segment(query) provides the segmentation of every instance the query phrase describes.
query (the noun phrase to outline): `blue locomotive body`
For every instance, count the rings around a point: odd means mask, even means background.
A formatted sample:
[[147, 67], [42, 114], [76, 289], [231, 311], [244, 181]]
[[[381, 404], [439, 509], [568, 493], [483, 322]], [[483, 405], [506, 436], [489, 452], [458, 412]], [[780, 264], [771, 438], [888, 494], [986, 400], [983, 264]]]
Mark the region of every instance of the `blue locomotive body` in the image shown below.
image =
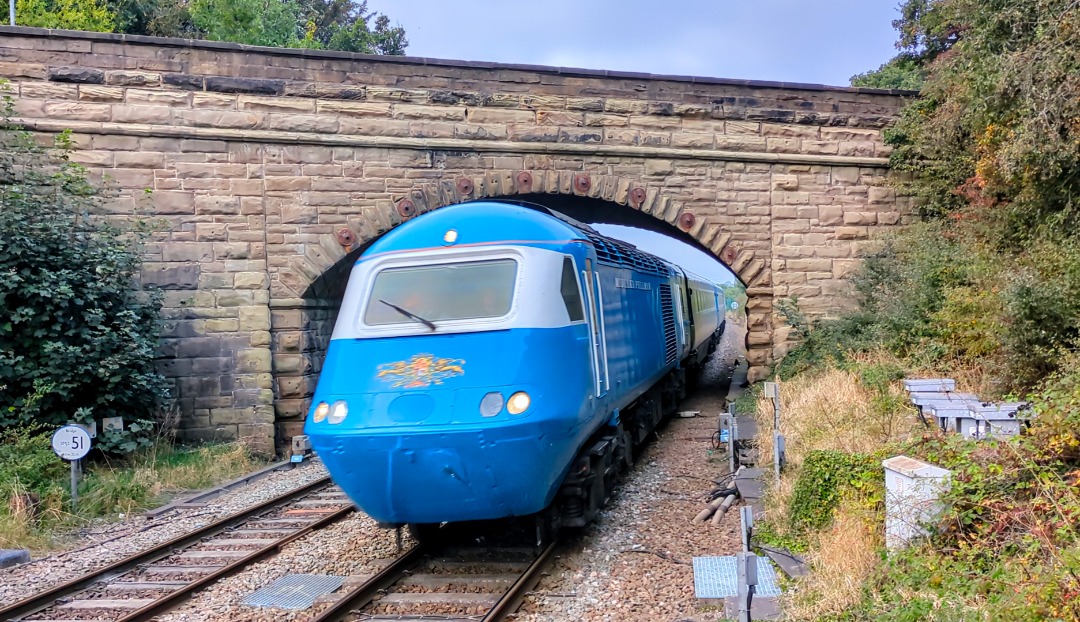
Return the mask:
[[[566, 482], [588, 482], [589, 463], [581, 465], [582, 448], [610, 438], [609, 455], [629, 457], [630, 444], [644, 437], [660, 417], [651, 415], [624, 422], [619, 417], [646, 403], [659, 416], [658, 384], [682, 373], [681, 365], [699, 364], [719, 337], [723, 306], [717, 286], [690, 278], [676, 267], [622, 243], [604, 238], [584, 225], [531, 209], [503, 203], [480, 202], [441, 208], [398, 227], [371, 246], [353, 268], [305, 429], [334, 479], [362, 510], [381, 522], [423, 524], [529, 515], [548, 507], [561, 494], [574, 506], [572, 497], [590, 494]], [[704, 303], [710, 296], [715, 303], [711, 320]]]

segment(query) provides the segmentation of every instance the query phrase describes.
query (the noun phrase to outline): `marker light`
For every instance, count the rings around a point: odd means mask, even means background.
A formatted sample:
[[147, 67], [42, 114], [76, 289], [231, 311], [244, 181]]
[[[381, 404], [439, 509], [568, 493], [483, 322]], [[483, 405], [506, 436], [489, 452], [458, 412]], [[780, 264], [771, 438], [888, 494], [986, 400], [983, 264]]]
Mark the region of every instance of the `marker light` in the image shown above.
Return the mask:
[[516, 415], [525, 412], [529, 407], [531, 403], [531, 398], [525, 391], [519, 391], [511, 396], [507, 403], [507, 409], [510, 414]]
[[483, 417], [493, 417], [498, 415], [502, 410], [504, 403], [504, 399], [502, 394], [498, 392], [490, 392], [483, 397], [480, 404], [480, 412]]
[[346, 402], [342, 400], [337, 401], [330, 407], [330, 411], [328, 419], [328, 423], [333, 424], [337, 424], [342, 422], [346, 418], [348, 411]]
[[315, 409], [313, 413], [313, 420], [315, 423], [319, 423], [326, 419], [330, 411], [330, 407], [328, 403], [324, 402], [320, 402]]
[[445, 234], [443, 239], [445, 243], [450, 244], [454, 244], [457, 240], [458, 236], [458, 232], [453, 229], [449, 229]]

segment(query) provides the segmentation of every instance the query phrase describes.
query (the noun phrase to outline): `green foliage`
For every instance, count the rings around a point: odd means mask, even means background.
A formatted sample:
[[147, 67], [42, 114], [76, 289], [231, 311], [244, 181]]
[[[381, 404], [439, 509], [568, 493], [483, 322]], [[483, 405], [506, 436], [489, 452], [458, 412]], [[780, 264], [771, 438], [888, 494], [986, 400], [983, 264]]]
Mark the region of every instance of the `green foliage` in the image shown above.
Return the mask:
[[877, 69], [853, 76], [850, 80], [851, 86], [885, 89], [914, 90], [920, 90], [926, 78], [926, 71], [919, 59], [906, 54], [901, 54], [882, 65]]
[[899, 7], [902, 17], [892, 22], [900, 36], [895, 46], [902, 52], [878, 68], [852, 77], [851, 86], [912, 90], [920, 90], [927, 79], [929, 66], [940, 56], [952, 48], [957, 43], [962, 28], [956, 26], [953, 20], [955, 15], [939, 6], [945, 3], [934, 0], [904, 0]]
[[884, 498], [880, 460], [875, 457], [836, 451], [815, 450], [808, 453], [804, 460], [795, 485], [789, 512], [790, 527], [793, 533], [801, 534], [822, 529], [830, 523], [835, 509], [846, 494], [872, 505], [880, 503]]
[[0, 431], [0, 499], [6, 499], [17, 490], [44, 495], [55, 489], [61, 489], [69, 473], [66, 463], [57, 458], [51, 448], [50, 435], [41, 427], [28, 426]]
[[[17, 0], [16, 16], [18, 25], [144, 35], [215, 40], [262, 46], [325, 49], [370, 54], [403, 55], [408, 44], [404, 27], [391, 25], [389, 17], [368, 10], [366, 1], [338, 0]], [[3, 23], [7, 23], [8, 4], [4, 3], [0, 8]]]
[[328, 49], [370, 54], [380, 54], [403, 55], [408, 42], [405, 38], [405, 30], [400, 27], [390, 27], [388, 18], [384, 16], [379, 16], [374, 30], [368, 30], [366, 19], [358, 19], [351, 25], [341, 27], [336, 30], [327, 45]]
[[[80, 30], [102, 32], [113, 32], [116, 27], [116, 16], [103, 0], [16, 0], [16, 25], [46, 28]], [[7, 22], [8, 4], [4, 3], [3, 12], [5, 25]]]
[[925, 365], [933, 365], [966, 349], [968, 344], [959, 342], [952, 346], [942, 335], [940, 326], [934, 315], [943, 309], [953, 291], [978, 286], [992, 271], [992, 264], [977, 249], [945, 234], [945, 229], [939, 222], [920, 223], [885, 237], [877, 250], [866, 255], [859, 270], [850, 278], [859, 307], [837, 319], [812, 323], [798, 310], [797, 300], [782, 300], [777, 305], [777, 310], [802, 341], [801, 345], [788, 354], [777, 369], [785, 378], [803, 370], [832, 362], [845, 362], [849, 353], [882, 348]]
[[117, 32], [154, 36], [190, 38], [201, 38], [203, 35], [193, 23], [187, 0], [109, 0], [109, 6], [116, 16]]
[[68, 133], [59, 135], [53, 148], [40, 147], [28, 133], [6, 126], [0, 132], [0, 247], [0, 427], [33, 423], [53, 425], [122, 415], [129, 425], [121, 435], [97, 444], [104, 451], [129, 452], [148, 444], [158, 400], [166, 396], [164, 380], [153, 368], [161, 293], [138, 289], [141, 262], [138, 244], [146, 230], [141, 220], [125, 230], [94, 214], [98, 190], [88, 181], [85, 169], [66, 158], [72, 146]]
[[244, 44], [275, 47], [299, 47], [299, 31], [300, 6], [293, 0], [193, 0], [189, 3], [193, 24], [211, 40], [228, 41]]
[[953, 33], [947, 54], [940, 54], [931, 68], [919, 103], [905, 109], [897, 126], [888, 136], [895, 149], [891, 157], [894, 168], [915, 174], [909, 188], [922, 199], [925, 214], [949, 214], [982, 222], [990, 229], [995, 243], [1003, 248], [1021, 249], [1033, 238], [1076, 235], [1080, 221], [1076, 196], [1080, 196], [1080, 95], [1080, 60], [1075, 53], [1080, 32], [1080, 7], [1068, 0], [919, 0], [929, 9], [914, 13], [906, 26], [916, 41], [932, 40], [944, 30]]
[[367, 3], [350, 0], [193, 0], [189, 3], [172, 0], [117, 0], [121, 23], [127, 25], [126, 32], [157, 34], [165, 36], [191, 36], [253, 45], [335, 50], [371, 54], [403, 55], [408, 44], [403, 27], [391, 25], [388, 17], [367, 10]]

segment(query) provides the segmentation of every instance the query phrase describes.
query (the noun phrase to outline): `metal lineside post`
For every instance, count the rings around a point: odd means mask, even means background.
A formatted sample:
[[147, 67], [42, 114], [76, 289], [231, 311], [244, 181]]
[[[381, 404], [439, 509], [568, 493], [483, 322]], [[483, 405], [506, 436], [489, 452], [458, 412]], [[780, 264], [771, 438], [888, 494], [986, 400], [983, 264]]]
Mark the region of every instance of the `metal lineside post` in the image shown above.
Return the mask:
[[9, 21], [11, 26], [15, 26], [16, 24], [15, 14], [16, 0], [9, 0]]
[[736, 555], [737, 564], [738, 616], [739, 622], [751, 622], [751, 614], [752, 602], [757, 582], [757, 556], [752, 553], [741, 552]]
[[780, 482], [781, 468], [781, 457], [783, 438], [781, 434], [777, 431], [775, 431], [773, 436], [774, 462], [774, 481], [776, 486], [779, 486]]
[[74, 510], [78, 500], [78, 495], [77, 488], [79, 476], [79, 464], [80, 460], [70, 460], [71, 472], [71, 490], [72, 506]]
[[743, 506], [740, 511], [742, 538], [742, 551], [737, 554], [736, 559], [737, 563], [738, 617], [739, 622], [751, 622], [751, 607], [754, 587], [757, 583], [757, 571], [756, 556], [750, 552], [750, 546], [753, 528], [753, 509], [748, 506]]
[[765, 395], [771, 399], [774, 409], [774, 422], [773, 443], [774, 465], [774, 484], [779, 487], [782, 462], [783, 442], [783, 438], [780, 432], [780, 418], [781, 404], [778, 384], [774, 382], [765, 383]]
[[742, 552], [749, 552], [753, 527], [753, 509], [749, 506], [744, 506], [740, 508], [740, 514], [742, 529]]
[[729, 426], [728, 443], [729, 465], [729, 472], [734, 474], [736, 470], [735, 441], [736, 423], [734, 409], [734, 405], [729, 405]]

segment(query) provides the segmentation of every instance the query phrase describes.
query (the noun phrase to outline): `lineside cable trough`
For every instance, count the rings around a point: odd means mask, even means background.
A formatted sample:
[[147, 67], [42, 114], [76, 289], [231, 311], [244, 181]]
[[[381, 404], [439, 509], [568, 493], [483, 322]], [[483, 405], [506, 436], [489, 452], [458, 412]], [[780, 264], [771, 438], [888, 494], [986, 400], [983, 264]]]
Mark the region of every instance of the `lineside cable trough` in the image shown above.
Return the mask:
[[779, 617], [777, 598], [781, 593], [774, 566], [754, 553], [753, 548], [761, 549], [789, 578], [805, 575], [803, 560], [786, 551], [764, 547], [752, 547], [753, 517], [764, 515], [764, 479], [771, 470], [777, 481], [785, 462], [783, 437], [779, 432], [780, 410], [779, 387], [774, 383], [766, 383], [765, 395], [773, 401], [774, 414], [772, 470], [759, 466], [761, 456], [755, 440], [760, 431], [753, 415], [737, 415], [733, 405], [729, 404], [728, 412], [719, 415], [717, 432], [714, 436], [714, 447], [727, 450], [729, 472], [714, 482], [720, 487], [712, 492], [710, 504], [693, 519], [695, 523], [705, 522], [712, 515], [712, 525], [719, 525], [725, 512], [740, 498], [745, 504], [740, 508], [742, 550], [737, 555], [700, 557], [693, 557], [695, 596], [704, 604], [723, 604], [725, 616], [744, 622], [752, 620], [773, 620]]

